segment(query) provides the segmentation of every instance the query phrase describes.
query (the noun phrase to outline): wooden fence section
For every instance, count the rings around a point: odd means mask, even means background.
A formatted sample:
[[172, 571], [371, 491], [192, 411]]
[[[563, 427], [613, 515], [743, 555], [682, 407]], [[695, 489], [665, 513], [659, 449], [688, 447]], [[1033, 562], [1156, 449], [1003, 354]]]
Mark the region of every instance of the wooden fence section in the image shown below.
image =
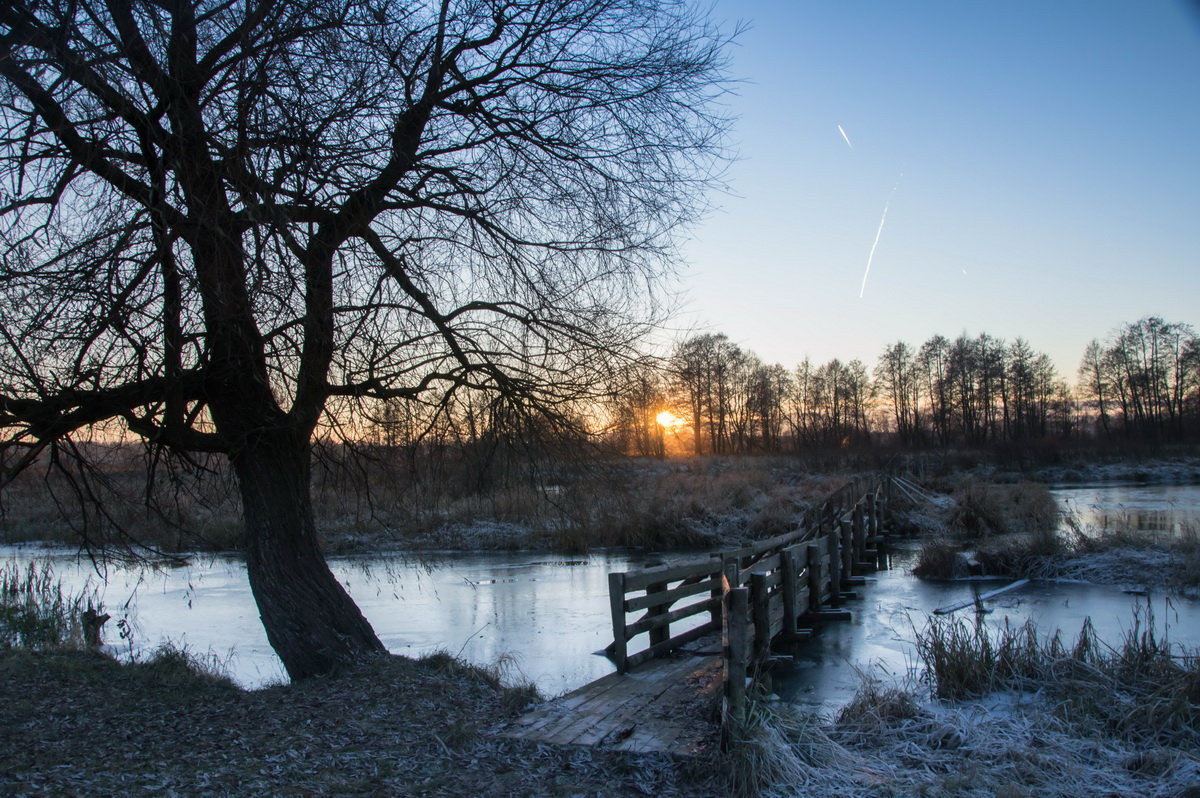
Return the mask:
[[[725, 596], [731, 589], [749, 587], [753, 595], [749, 601], [760, 648], [766, 641], [781, 633], [790, 636], [802, 635], [797, 619], [839, 605], [843, 591], [855, 582], [851, 576], [876, 565], [885, 497], [885, 481], [860, 479], [849, 482], [803, 518], [796, 530], [737, 549], [724, 550], [686, 562], [609, 574], [609, 589], [614, 641], [605, 651], [622, 673], [723, 629]], [[632, 643], [645, 634], [645, 646], [634, 652]]]

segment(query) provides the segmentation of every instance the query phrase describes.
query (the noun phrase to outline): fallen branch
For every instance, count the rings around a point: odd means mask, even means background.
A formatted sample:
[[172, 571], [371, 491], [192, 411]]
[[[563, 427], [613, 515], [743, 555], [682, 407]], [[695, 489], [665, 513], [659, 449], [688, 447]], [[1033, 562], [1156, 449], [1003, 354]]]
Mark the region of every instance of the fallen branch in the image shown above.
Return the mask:
[[943, 607], [934, 610], [932, 614], [939, 615], [947, 614], [969, 606], [973, 606], [1002, 594], [1022, 587], [1029, 583], [1030, 579], [1020, 579], [1004, 587]]

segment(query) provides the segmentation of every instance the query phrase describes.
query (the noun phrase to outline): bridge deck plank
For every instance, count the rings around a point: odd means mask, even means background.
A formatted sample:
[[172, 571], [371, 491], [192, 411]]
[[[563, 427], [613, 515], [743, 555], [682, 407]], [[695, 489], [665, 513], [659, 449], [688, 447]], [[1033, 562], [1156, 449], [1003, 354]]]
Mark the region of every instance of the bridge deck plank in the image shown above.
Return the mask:
[[[514, 721], [499, 733], [505, 736], [552, 744], [593, 746], [639, 752], [662, 752], [682, 756], [696, 755], [716, 746], [719, 736], [719, 707], [723, 667], [720, 656], [697, 656], [685, 654], [651, 661], [628, 674], [611, 674], [537, 707]], [[716, 638], [710, 641], [698, 641], [697, 649], [720, 648]]]

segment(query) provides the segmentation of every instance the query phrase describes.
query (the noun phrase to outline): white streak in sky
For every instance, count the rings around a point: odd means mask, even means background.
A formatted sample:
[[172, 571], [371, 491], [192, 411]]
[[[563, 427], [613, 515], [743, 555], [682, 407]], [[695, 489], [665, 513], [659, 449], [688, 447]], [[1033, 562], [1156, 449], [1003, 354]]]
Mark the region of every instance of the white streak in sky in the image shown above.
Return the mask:
[[846, 142], [849, 147], [853, 150], [853, 146], [848, 136], [842, 126], [838, 123], [837, 128], [843, 138]]
[[865, 288], [870, 271], [872, 262], [883, 230], [891, 200], [895, 193], [899, 185], [900, 179], [904, 176], [902, 171], [885, 204], [875, 238], [869, 253], [860, 291], [860, 300], [865, 295]]

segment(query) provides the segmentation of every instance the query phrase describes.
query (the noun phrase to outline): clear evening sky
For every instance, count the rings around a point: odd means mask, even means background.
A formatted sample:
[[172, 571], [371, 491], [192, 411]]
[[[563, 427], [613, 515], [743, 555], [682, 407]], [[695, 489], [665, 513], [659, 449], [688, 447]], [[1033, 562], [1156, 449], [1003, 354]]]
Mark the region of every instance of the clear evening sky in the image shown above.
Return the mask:
[[[1010, 341], [1019, 336], [1053, 357], [1063, 376], [1072, 380], [1086, 341], [1150, 313], [1200, 327], [1200, 10], [1186, 0], [859, 1], [716, 0], [716, 19], [750, 24], [733, 51], [732, 74], [742, 81], [728, 105], [739, 118], [732, 133], [739, 158], [726, 174], [731, 194], [714, 196], [718, 209], [692, 231], [678, 285], [687, 297], [678, 325], [723, 333], [769, 362], [794, 367], [803, 357], [875, 360], [886, 344], [903, 339], [917, 347], [932, 335], [987, 332]], [[878, 232], [878, 241], [864, 289], [862, 279]]]

